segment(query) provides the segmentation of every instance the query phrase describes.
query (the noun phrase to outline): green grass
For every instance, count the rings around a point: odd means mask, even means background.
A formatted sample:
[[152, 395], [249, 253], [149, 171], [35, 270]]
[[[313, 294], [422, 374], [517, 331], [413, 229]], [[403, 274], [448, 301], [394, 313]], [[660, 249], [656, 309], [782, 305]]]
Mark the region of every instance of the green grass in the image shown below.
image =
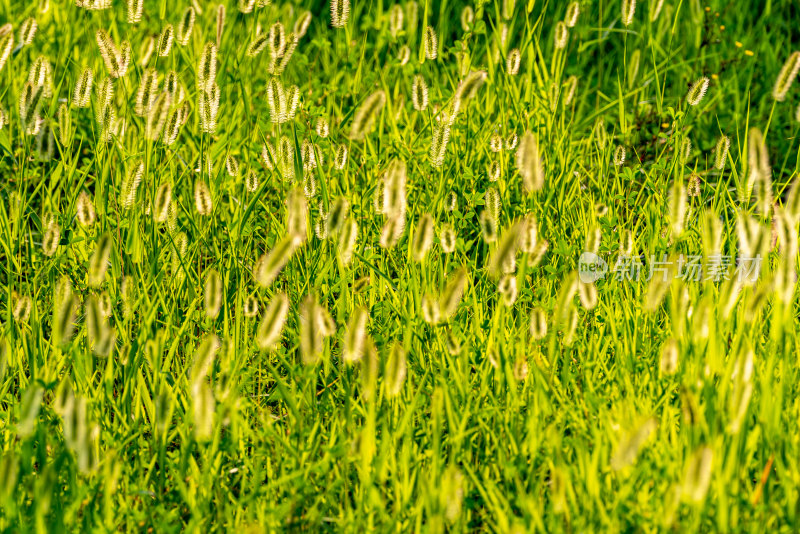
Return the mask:
[[[187, 45], [176, 42], [186, 1], [146, 0], [142, 22], [129, 25], [124, 1], [104, 10], [87, 10], [65, 0], [38, 3], [1, 0], [0, 19], [13, 25], [14, 48], [0, 73], [0, 104], [8, 120], [0, 131], [0, 305], [3, 337], [0, 366], [0, 528], [8, 532], [205, 531], [578, 531], [797, 531], [800, 527], [798, 302], [794, 291], [800, 211], [790, 192], [797, 173], [797, 83], [781, 103], [772, 98], [773, 85], [790, 54], [798, 6], [788, 2], [666, 0], [657, 19], [650, 20], [656, 1], [641, 1], [626, 28], [619, 0], [584, 1], [565, 48], [555, 49], [554, 30], [567, 11], [567, 1], [518, 0], [508, 21], [502, 3], [473, 4], [474, 23], [462, 29], [462, 2], [403, 3], [404, 28], [392, 36], [387, 1], [354, 1], [345, 27], [332, 28], [328, 2], [275, 3], [243, 13], [229, 0], [217, 60], [220, 108], [213, 132], [202, 130], [198, 65], [206, 43], [217, 41], [217, 4], [203, 2]], [[602, 237], [597, 252], [612, 264], [629, 231], [635, 256], [713, 256], [715, 239], [731, 259], [751, 249], [765, 253], [758, 283], [741, 288], [728, 281], [627, 281], [608, 276], [589, 286], [575, 283], [578, 258], [597, 229]], [[184, 89], [187, 118], [174, 144], [146, 138], [147, 118], [134, 113], [147, 45], [168, 22], [175, 25], [176, 41], [165, 58], [152, 53], [146, 66], [158, 70], [161, 94], [167, 72], [175, 71]], [[292, 120], [274, 123], [268, 101], [270, 50], [248, 57], [250, 41], [280, 20], [288, 33], [306, 9], [314, 16], [279, 79], [286, 89], [297, 85], [301, 104]], [[525, 216], [536, 218], [545, 256], [516, 251], [516, 302], [505, 303], [490, 265], [505, 236]], [[394, 247], [379, 246], [386, 217], [375, 210], [374, 196], [396, 159], [407, 166], [405, 229]], [[528, 193], [517, 168], [517, 149], [490, 150], [492, 135], [523, 137], [527, 131], [536, 137], [544, 168], [544, 186]], [[94, 35], [100, 28], [131, 45], [132, 59], [109, 104], [103, 104], [97, 89], [109, 75]], [[461, 102], [441, 167], [431, 165], [431, 138], [469, 70], [487, 73], [474, 98]], [[40, 102], [41, 134], [27, 134], [19, 103], [37, 57], [47, 58], [53, 78]], [[320, 240], [314, 228], [341, 197], [347, 200], [359, 235], [350, 263], [343, 260], [337, 234]], [[452, 318], [429, 325], [422, 310], [462, 265], [468, 274], [464, 294]], [[253, 278], [253, 265], [289, 233], [304, 238], [276, 279], [263, 287]], [[283, 291], [291, 304], [278, 345], [263, 351], [256, 342], [262, 312]], [[357, 363], [343, 361], [347, 325], [358, 306], [368, 311], [366, 355]], [[301, 349], [320, 332], [304, 303], [309, 294], [336, 326], [315, 359]], [[359, 107], [379, 90], [386, 101], [362, 140], [349, 135]], [[294, 183], [261, 156], [265, 141], [277, 148], [282, 140], [293, 149]], [[480, 217], [490, 187], [498, 194], [498, 242], [485, 242]], [[744, 196], [760, 146], [753, 129], [762, 131], [772, 172]], [[437, 238], [421, 263], [413, 245], [423, 213], [432, 215]], [[86, 66], [95, 72], [89, 108], [75, 107], [72, 90]], [[219, 272], [222, 298], [218, 314], [207, 315], [206, 279]], [[153, 204], [161, 185], [173, 186], [168, 221], [155, 222]], [[412, 107], [412, 80], [419, 73], [428, 84], [430, 105], [422, 112]], [[93, 202], [97, 221], [86, 227], [76, 218], [81, 192]], [[144, 172], [130, 208], [124, 201], [127, 176], [142, 162]], [[213, 208], [205, 217], [195, 207], [197, 181], [208, 184]], [[692, 82], [708, 76], [709, 90], [696, 107], [685, 100]], [[437, 234], [446, 222], [458, 233], [455, 252], [444, 253]], [[714, 147], [722, 134], [732, 139], [723, 170], [714, 167]], [[537, 307], [547, 316], [547, 334], [537, 340], [528, 327]], [[31, 45], [20, 46], [20, 27], [31, 16], [39, 23]], [[425, 59], [426, 26], [438, 35], [437, 58]], [[105, 142], [102, 112], [114, 111], [121, 121]], [[522, 53], [518, 75], [508, 74], [505, 58], [514, 47]], [[404, 355], [407, 373], [395, 396], [393, 367]], [[304, 171], [303, 147], [312, 146], [319, 165]], [[285, 203], [296, 186], [311, 194], [304, 202]], [[573, 99], [558, 89], [572, 76], [578, 77]], [[243, 313], [250, 295], [260, 304], [256, 317]], [[103, 235], [110, 246], [108, 261], [96, 254]], [[341, 146], [349, 151], [344, 169], [334, 164]], [[330, 123], [327, 138], [314, 132], [320, 118]], [[678, 355], [674, 372], [664, 366], [671, 347]], [[228, 155], [240, 165], [237, 177], [225, 170]], [[499, 181], [489, 181], [490, 163], [500, 162]], [[245, 186], [250, 171], [259, 177], [255, 192]], [[703, 230], [707, 217], [719, 221], [719, 231]], [[613, 164], [619, 146], [627, 151], [624, 165]], [[699, 178], [699, 193], [689, 197], [686, 186]], [[688, 159], [679, 155], [685, 138], [692, 142]], [[410, 47], [408, 64], [398, 61], [403, 45]], [[30, 315], [14, 312], [30, 297]]]

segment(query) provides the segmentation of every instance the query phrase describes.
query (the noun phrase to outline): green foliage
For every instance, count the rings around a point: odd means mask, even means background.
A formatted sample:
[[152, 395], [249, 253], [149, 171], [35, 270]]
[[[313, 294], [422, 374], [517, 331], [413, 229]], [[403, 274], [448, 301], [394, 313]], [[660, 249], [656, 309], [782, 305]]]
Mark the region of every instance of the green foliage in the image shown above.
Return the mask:
[[[0, 161], [0, 420], [0, 529], [11, 531], [500, 531], [797, 531], [800, 470], [796, 273], [800, 191], [793, 189], [797, 168], [797, 57], [789, 47], [798, 7], [788, 2], [611, 1], [385, 2], [281, 3], [258, 0], [182, 1], [8, 0], [0, 4]], [[670, 262], [666, 278], [616, 279], [619, 249], [631, 256]], [[758, 276], [740, 282], [735, 263], [719, 278], [710, 269], [740, 256], [763, 259]], [[610, 271], [593, 283], [578, 272], [581, 253], [588, 250], [607, 262]], [[706, 269], [697, 281], [679, 277], [698, 255]]]

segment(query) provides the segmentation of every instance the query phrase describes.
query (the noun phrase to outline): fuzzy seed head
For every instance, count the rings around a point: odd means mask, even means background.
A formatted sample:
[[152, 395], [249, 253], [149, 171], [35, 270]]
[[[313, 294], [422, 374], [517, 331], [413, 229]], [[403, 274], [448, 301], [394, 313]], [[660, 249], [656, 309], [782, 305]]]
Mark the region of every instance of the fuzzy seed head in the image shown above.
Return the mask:
[[622, 166], [625, 162], [626, 158], [626, 149], [624, 145], [619, 145], [616, 149], [614, 153], [613, 161], [614, 165], [618, 167]]
[[722, 135], [718, 141], [717, 141], [714, 152], [714, 167], [718, 170], [723, 170], [727, 162], [728, 151], [729, 151], [731, 141], [728, 136]]
[[426, 29], [424, 43], [424, 49], [425, 57], [430, 60], [436, 59], [438, 52], [438, 38], [434, 28], [430, 26], [426, 26]]
[[688, 92], [686, 98], [686, 102], [691, 106], [697, 106], [705, 95], [708, 89], [710, 81], [708, 77], [702, 77], [693, 83]]
[[455, 231], [451, 224], [445, 222], [441, 227], [439, 233], [440, 244], [444, 253], [449, 254], [455, 251], [456, 246], [457, 236]]
[[211, 213], [213, 208], [212, 195], [209, 187], [201, 178], [195, 181], [194, 194], [195, 207], [198, 214], [202, 216], [209, 216]]
[[406, 45], [404, 45], [399, 48], [397, 59], [398, 63], [402, 66], [406, 65], [409, 61], [411, 56], [411, 49]]
[[338, 235], [338, 246], [337, 251], [342, 264], [346, 266], [351, 262], [356, 247], [358, 236], [358, 225], [355, 219], [351, 217], [345, 220]]
[[789, 57], [779, 73], [779, 74], [772, 91], [772, 95], [775, 100], [780, 101], [784, 100], [800, 69], [800, 51], [794, 51]]
[[562, 20], [556, 23], [554, 30], [554, 44], [556, 49], [559, 50], [563, 49], [566, 47], [568, 40], [568, 29], [566, 25]]
[[469, 32], [471, 28], [474, 21], [474, 12], [471, 6], [467, 5], [463, 9], [461, 13], [460, 20], [463, 32]]
[[259, 259], [254, 266], [253, 271], [254, 279], [263, 287], [267, 287], [275, 280], [282, 269], [288, 263], [298, 246], [296, 241], [293, 236], [288, 235], [278, 242], [268, 254]]
[[330, 4], [331, 20], [331, 25], [336, 28], [341, 28], [345, 27], [349, 18], [350, 8], [350, 0], [331, 0]]
[[576, 25], [578, 17], [580, 13], [580, 5], [578, 1], [573, 1], [568, 5], [565, 16], [565, 23], [570, 29]]
[[444, 162], [451, 132], [450, 125], [446, 123], [437, 123], [439, 124], [434, 124], [431, 141], [430, 156], [431, 163], [434, 168], [441, 168]]
[[204, 310], [206, 316], [213, 319], [217, 317], [222, 306], [223, 300], [223, 284], [221, 276], [215, 269], [211, 269], [206, 277], [204, 289]]
[[289, 307], [289, 299], [285, 293], [278, 293], [273, 296], [265, 310], [256, 333], [256, 342], [260, 349], [265, 350], [269, 350], [275, 347], [280, 339], [288, 315]]
[[350, 137], [354, 140], [362, 140], [371, 129], [378, 117], [386, 101], [385, 93], [380, 89], [367, 97], [355, 113], [351, 128]]
[[193, 7], [189, 6], [184, 11], [179, 24], [177, 32], [177, 40], [180, 45], [185, 46], [188, 44], [195, 24], [196, 17], [196, 13]]
[[163, 29], [159, 37], [157, 48], [157, 54], [161, 57], [167, 57], [171, 50], [174, 39], [174, 28], [172, 24], [167, 24]]
[[401, 343], [395, 342], [390, 350], [385, 369], [385, 389], [387, 397], [392, 398], [400, 394], [406, 377], [407, 371], [406, 354]]
[[345, 168], [347, 162], [348, 150], [346, 145], [340, 145], [337, 149], [335, 160], [335, 165], [337, 169], [342, 170]]
[[391, 35], [395, 38], [403, 29], [403, 21], [404, 15], [403, 8], [398, 4], [394, 4], [390, 10], [389, 15], [389, 27]]
[[292, 33], [295, 35], [297, 39], [301, 39], [306, 34], [312, 20], [312, 15], [310, 11], [304, 11], [296, 20], [294, 24]]
[[144, 174], [144, 161], [139, 161], [139, 162], [131, 166], [123, 181], [120, 193], [121, 199], [121, 203], [124, 209], [128, 210], [132, 208], [135, 202], [137, 191]]
[[424, 111], [428, 105], [428, 87], [422, 75], [415, 75], [413, 79], [412, 86], [411, 97], [414, 108], [418, 111]]
[[507, 56], [506, 61], [506, 70], [508, 74], [513, 76], [518, 74], [521, 61], [521, 53], [519, 49], [515, 48], [510, 50]]
[[14, 47], [14, 34], [10, 32], [0, 37], [0, 70], [1, 72], [8, 59]]
[[144, 5], [144, 0], [127, 0], [127, 22], [130, 24], [136, 24], [140, 22], [142, 18]]
[[419, 262], [423, 261], [432, 244], [434, 236], [434, 221], [431, 215], [426, 213], [422, 215], [417, 225], [412, 242], [411, 251], [412, 257], [415, 261]]
[[446, 285], [439, 299], [438, 305], [437, 322], [442, 321], [448, 321], [455, 313], [461, 301], [467, 282], [467, 273], [466, 268], [460, 267], [453, 271], [448, 277]]
[[165, 182], [157, 189], [152, 212], [154, 222], [158, 223], [162, 223], [167, 221], [172, 200], [172, 186], [169, 182]]
[[217, 46], [210, 42], [205, 45], [200, 57], [197, 70], [197, 84], [199, 88], [208, 90], [214, 85], [217, 72]]
[[42, 237], [42, 251], [45, 256], [51, 257], [56, 253], [61, 237], [61, 231], [59, 226], [55, 220], [51, 220], [47, 225]]
[[96, 219], [96, 214], [94, 206], [88, 194], [83, 190], [78, 196], [76, 203], [76, 218], [81, 225], [87, 228], [92, 226]]
[[329, 126], [328, 122], [325, 118], [321, 117], [317, 119], [315, 127], [315, 131], [319, 137], [323, 138], [327, 138], [329, 134]]
[[73, 94], [73, 106], [80, 108], [85, 108], [89, 107], [92, 87], [94, 76], [92, 68], [87, 68], [83, 70], [76, 83]]
[[527, 192], [538, 191], [544, 186], [544, 168], [537, 141], [532, 132], [526, 131], [520, 140], [516, 156], [517, 167], [523, 180], [523, 186]]
[[31, 18], [33, 17], [27, 19], [21, 24], [19, 32], [19, 40], [22, 46], [31, 44], [34, 38], [38, 28], [38, 24], [35, 18]]
[[109, 262], [113, 242], [109, 234], [105, 233], [97, 240], [93, 254], [90, 260], [88, 270], [88, 277], [89, 285], [93, 287], [99, 287], [104, 280]]
[[636, 5], [636, 0], [622, 0], [621, 9], [621, 14], [622, 22], [626, 27], [629, 26], [633, 23]]
[[342, 353], [343, 360], [347, 363], [355, 363], [361, 360], [364, 354], [365, 343], [366, 339], [366, 328], [369, 317], [368, 311], [361, 307], [356, 307], [353, 311], [348, 322], [344, 333]]

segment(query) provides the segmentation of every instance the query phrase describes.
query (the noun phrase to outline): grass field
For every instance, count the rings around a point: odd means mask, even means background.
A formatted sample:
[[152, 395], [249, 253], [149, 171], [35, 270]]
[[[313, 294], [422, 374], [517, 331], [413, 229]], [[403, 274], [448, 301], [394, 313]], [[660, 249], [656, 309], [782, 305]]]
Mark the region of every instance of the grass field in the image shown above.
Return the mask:
[[614, 0], [485, 2], [346, 0], [302, 2], [171, 0], [0, 0], [0, 308], [3, 338], [0, 344], [0, 528], [4, 532], [488, 531], [493, 532], [797, 532], [800, 528], [800, 410], [796, 278], [800, 216], [798, 165], [797, 3], [785, 1]]

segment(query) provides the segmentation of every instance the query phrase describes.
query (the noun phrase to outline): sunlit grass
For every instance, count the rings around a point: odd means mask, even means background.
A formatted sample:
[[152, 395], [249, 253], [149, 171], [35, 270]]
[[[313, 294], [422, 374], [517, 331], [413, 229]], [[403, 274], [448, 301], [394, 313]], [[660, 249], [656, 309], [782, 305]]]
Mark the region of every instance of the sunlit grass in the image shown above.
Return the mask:
[[304, 3], [151, 1], [0, 2], [0, 192], [1, 309], [0, 394], [4, 444], [0, 464], [0, 527], [9, 531], [498, 531], [796, 531], [800, 475], [796, 277], [800, 202], [797, 174], [798, 53], [791, 49], [796, 8], [789, 3], [600, 0], [575, 2], [356, 2]]

